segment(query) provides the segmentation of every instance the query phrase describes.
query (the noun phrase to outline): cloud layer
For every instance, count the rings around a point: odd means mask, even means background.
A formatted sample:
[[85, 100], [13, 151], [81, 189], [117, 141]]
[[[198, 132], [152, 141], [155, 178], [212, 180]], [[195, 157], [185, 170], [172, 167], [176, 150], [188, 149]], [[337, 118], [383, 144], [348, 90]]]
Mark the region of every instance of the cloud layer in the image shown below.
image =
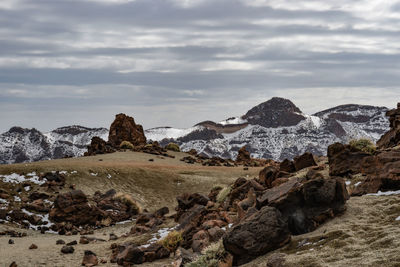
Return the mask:
[[46, 130], [69, 124], [82, 124], [88, 126], [108, 126], [116, 113], [127, 112], [147, 128], [165, 125], [187, 127], [205, 119], [220, 120], [232, 115], [241, 115], [253, 106], [274, 96], [291, 98], [304, 112], [311, 113], [340, 104], [353, 103], [394, 106], [399, 99], [400, 31], [400, 6], [394, 1], [377, 2], [365, 0], [351, 1], [231, 0], [1, 0], [0, 6], [0, 132], [14, 125], [18, 125]]

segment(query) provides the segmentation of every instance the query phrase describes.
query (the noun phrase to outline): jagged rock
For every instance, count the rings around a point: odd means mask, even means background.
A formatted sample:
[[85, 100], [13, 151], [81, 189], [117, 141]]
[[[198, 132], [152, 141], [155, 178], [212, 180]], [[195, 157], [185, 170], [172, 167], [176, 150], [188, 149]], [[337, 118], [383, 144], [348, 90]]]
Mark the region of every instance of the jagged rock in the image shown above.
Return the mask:
[[80, 226], [81, 225], [96, 225], [96, 222], [101, 220], [104, 214], [101, 210], [94, 206], [90, 206], [87, 198], [85, 194], [80, 190], [74, 190], [63, 194], [59, 194], [56, 198], [54, 203], [54, 207], [50, 210], [49, 217], [52, 220], [56, 222], [70, 222], [74, 225]]
[[391, 148], [396, 146], [400, 144], [400, 103], [397, 104], [397, 109], [394, 109], [387, 111], [386, 116], [390, 117], [389, 118], [390, 126], [390, 130], [383, 135], [377, 142], [377, 147], [380, 149]]
[[133, 118], [121, 113], [122, 114], [117, 114], [115, 119], [113, 123], [111, 124], [109, 134], [108, 141], [114, 148], [118, 148], [122, 141], [127, 141], [131, 143], [135, 146], [146, 145], [146, 138], [142, 126], [136, 124]]
[[240, 265], [250, 261], [257, 257], [265, 254], [270, 251], [274, 250], [281, 247], [285, 244], [290, 241], [290, 232], [289, 232], [286, 218], [282, 215], [278, 209], [266, 206], [259, 211], [232, 228], [223, 239], [224, 246], [227, 251], [233, 255], [233, 265]]
[[115, 152], [115, 149], [114, 149], [105, 141], [99, 137], [96, 136], [92, 138], [91, 141], [90, 145], [87, 146], [87, 151], [85, 154], [85, 156], [91, 156], [101, 154], [111, 153]]
[[345, 145], [340, 143], [334, 143], [328, 147], [329, 172], [331, 176], [342, 176], [350, 174], [356, 174], [361, 172], [361, 165], [364, 159], [365, 158], [371, 156], [371, 154], [364, 152], [353, 150], [349, 145]]
[[89, 267], [98, 265], [98, 259], [96, 255], [96, 254], [89, 250], [85, 250], [84, 253], [84, 255], [81, 266], [85, 266]]
[[245, 146], [243, 146], [243, 147], [239, 149], [238, 154], [236, 160], [236, 162], [241, 163], [245, 163], [250, 161], [251, 159], [250, 154], [247, 150]]
[[272, 186], [273, 181], [277, 178], [279, 170], [274, 166], [267, 166], [269, 167], [265, 167], [264, 169], [260, 171], [259, 175], [259, 179], [260, 183], [264, 185], [268, 188], [271, 188]]
[[160, 209], [153, 213], [144, 213], [139, 216], [136, 220], [136, 222], [135, 226], [131, 228], [130, 233], [130, 234], [143, 233], [148, 232], [156, 228], [156, 226], [161, 225], [165, 220], [165, 215], [169, 213], [169, 209], [166, 207], [164, 207]]
[[292, 173], [296, 171], [295, 165], [294, 165], [293, 161], [286, 159], [282, 161], [279, 166], [279, 171], [290, 173]]
[[64, 186], [65, 184], [66, 179], [64, 175], [57, 171], [55, 172], [48, 172], [41, 176], [42, 179], [46, 179], [46, 181], [45, 185], [48, 186]]
[[362, 195], [368, 193], [377, 193], [378, 191], [399, 190], [400, 188], [400, 151], [396, 150], [390, 151], [383, 151], [376, 155], [367, 157], [364, 159], [361, 165], [361, 172], [366, 175], [366, 179], [358, 186], [354, 190], [351, 195], [357, 196]]
[[260, 207], [267, 205], [275, 207], [280, 210], [283, 215], [288, 218], [288, 224], [290, 232], [295, 235], [309, 232], [315, 230], [321, 224], [328, 219], [333, 217], [341, 213], [345, 210], [345, 203], [349, 197], [343, 179], [339, 178], [332, 178], [328, 179], [322, 178], [317, 178], [312, 180], [308, 180], [301, 178], [293, 178], [281, 185], [268, 190], [261, 196], [257, 200]]
[[314, 157], [311, 153], [307, 152], [302, 155], [294, 158], [294, 164], [296, 171], [302, 170], [302, 169], [313, 166], [317, 166]]
[[18, 267], [18, 266], [14, 260], [10, 265], [9, 267]]

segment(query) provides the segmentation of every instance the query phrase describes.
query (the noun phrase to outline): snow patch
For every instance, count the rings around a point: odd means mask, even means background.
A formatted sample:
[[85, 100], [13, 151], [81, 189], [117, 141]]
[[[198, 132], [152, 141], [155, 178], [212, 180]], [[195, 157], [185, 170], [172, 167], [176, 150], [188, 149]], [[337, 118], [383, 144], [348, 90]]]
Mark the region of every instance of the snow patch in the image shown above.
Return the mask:
[[243, 119], [240, 117], [236, 117], [232, 118], [229, 118], [229, 119], [218, 122], [218, 124], [224, 125], [228, 125], [241, 124], [247, 123], [247, 120]]
[[376, 193], [372, 193], [366, 195], [370, 196], [385, 196], [394, 195], [398, 195], [400, 194], [400, 190], [396, 190], [398, 191], [387, 191], [383, 192], [379, 191]]
[[39, 180], [39, 177], [34, 173], [27, 174], [28, 178], [23, 175], [20, 175], [16, 173], [13, 173], [9, 175], [0, 175], [0, 178], [2, 178], [3, 182], [8, 183], [12, 183], [19, 184], [25, 182], [31, 182], [35, 184], [41, 185], [45, 183], [47, 179]]
[[161, 141], [161, 140], [166, 138], [171, 139], [176, 139], [180, 137], [182, 137], [194, 131], [203, 129], [202, 125], [189, 128], [185, 129], [174, 128], [164, 127], [156, 128], [145, 130], [145, 135], [148, 140], [157, 141]]

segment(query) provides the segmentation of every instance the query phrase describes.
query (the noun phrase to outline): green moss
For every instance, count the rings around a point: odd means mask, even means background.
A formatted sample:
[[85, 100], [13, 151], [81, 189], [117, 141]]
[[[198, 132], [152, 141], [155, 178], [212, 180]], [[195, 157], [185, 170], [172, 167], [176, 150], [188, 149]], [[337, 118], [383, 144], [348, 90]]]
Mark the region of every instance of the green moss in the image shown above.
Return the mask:
[[226, 252], [222, 243], [222, 239], [221, 241], [212, 244], [203, 250], [201, 255], [194, 260], [194, 261], [189, 263], [184, 266], [186, 267], [218, 267], [219, 265], [218, 263], [225, 258], [226, 254]]
[[361, 151], [372, 154], [376, 151], [376, 147], [374, 143], [370, 140], [365, 138], [360, 138], [362, 139], [352, 140], [349, 143], [349, 144], [352, 148], [356, 150]]
[[169, 250], [174, 253], [179, 246], [183, 240], [182, 233], [179, 231], [171, 231], [165, 238], [160, 241], [161, 246], [162, 245]]
[[133, 149], [134, 147], [132, 143], [128, 141], [123, 141], [122, 143], [121, 141], [120, 148], [123, 149]]
[[172, 142], [168, 144], [165, 148], [168, 150], [174, 151], [176, 152], [180, 152], [180, 149], [179, 145], [175, 144], [177, 143], [172, 143]]

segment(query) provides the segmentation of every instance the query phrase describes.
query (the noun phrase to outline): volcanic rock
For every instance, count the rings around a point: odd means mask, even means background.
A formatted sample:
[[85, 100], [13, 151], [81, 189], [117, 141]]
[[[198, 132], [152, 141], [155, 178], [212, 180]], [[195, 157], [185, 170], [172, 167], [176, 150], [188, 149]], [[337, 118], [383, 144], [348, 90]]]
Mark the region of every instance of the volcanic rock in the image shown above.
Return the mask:
[[115, 119], [113, 123], [111, 124], [109, 134], [108, 141], [114, 148], [118, 148], [122, 141], [128, 141], [135, 146], [146, 145], [146, 138], [142, 126], [136, 124], [133, 118], [121, 113], [122, 114], [117, 114]]
[[313, 166], [317, 166], [314, 157], [311, 153], [307, 152], [302, 155], [294, 158], [294, 164], [296, 171], [302, 170], [302, 169]]
[[99, 137], [96, 136], [92, 138], [91, 141], [90, 145], [87, 146], [88, 151], [84, 154], [87, 156], [89, 156], [101, 154], [112, 153], [116, 151], [105, 141]]
[[52, 220], [56, 222], [70, 222], [74, 225], [80, 226], [81, 225], [96, 225], [96, 222], [101, 220], [104, 214], [101, 210], [94, 206], [90, 206], [87, 198], [85, 194], [80, 190], [74, 190], [63, 194], [59, 194], [56, 198], [54, 203], [54, 207], [50, 210], [49, 217]]
[[296, 170], [295, 166], [293, 162], [293, 161], [286, 159], [282, 161], [279, 166], [279, 170], [284, 172], [291, 173], [295, 172]]
[[84, 252], [84, 256], [82, 262], [82, 266], [86, 266], [89, 267], [98, 265], [98, 259], [96, 255], [96, 254], [89, 250], [85, 250]]
[[268, 188], [270, 188], [272, 187], [272, 183], [277, 177], [279, 172], [277, 168], [273, 166], [269, 166], [260, 171], [259, 175], [259, 179], [260, 183], [264, 185]]
[[34, 244], [30, 244], [32, 245], [28, 248], [31, 249], [37, 249], [38, 247], [38, 246]]
[[243, 146], [243, 147], [239, 149], [238, 154], [236, 160], [236, 162], [241, 163], [245, 163], [250, 161], [251, 159], [250, 154], [247, 150], [245, 146]]
[[141, 264], [145, 262], [152, 262], [155, 260], [169, 257], [170, 251], [161, 245], [156, 243], [154, 243], [147, 247], [138, 247], [131, 243], [128, 243], [116, 246], [113, 250], [113, 254], [110, 262], [117, 262], [119, 265], [128, 266], [135, 264]]
[[360, 185], [356, 187], [352, 193], [352, 195], [359, 196], [368, 193], [377, 193], [378, 191], [399, 190], [400, 188], [400, 150], [392, 150], [390, 151], [383, 151], [376, 155], [367, 157], [364, 159], [361, 165], [361, 172], [367, 177]]
[[377, 148], [382, 149], [394, 147], [400, 144], [400, 103], [397, 104], [397, 109], [393, 109], [386, 112], [386, 116], [390, 117], [389, 118], [390, 126], [390, 130], [383, 135], [377, 142]]
[[61, 252], [65, 254], [71, 254], [73, 253], [75, 249], [71, 246], [64, 246], [61, 248]]
[[266, 206], [259, 211], [232, 228], [223, 239], [225, 249], [234, 256], [233, 265], [240, 265], [250, 261], [257, 257], [265, 254], [270, 251], [274, 250], [281, 247], [288, 242], [289, 242], [291, 237], [288, 228], [288, 224], [286, 218], [282, 215], [278, 209]]
[[334, 143], [328, 147], [329, 172], [331, 176], [342, 176], [350, 174], [356, 174], [361, 172], [361, 165], [364, 159], [365, 158], [371, 156], [371, 154], [365, 152], [353, 150], [349, 145], [344, 145], [340, 143]]

